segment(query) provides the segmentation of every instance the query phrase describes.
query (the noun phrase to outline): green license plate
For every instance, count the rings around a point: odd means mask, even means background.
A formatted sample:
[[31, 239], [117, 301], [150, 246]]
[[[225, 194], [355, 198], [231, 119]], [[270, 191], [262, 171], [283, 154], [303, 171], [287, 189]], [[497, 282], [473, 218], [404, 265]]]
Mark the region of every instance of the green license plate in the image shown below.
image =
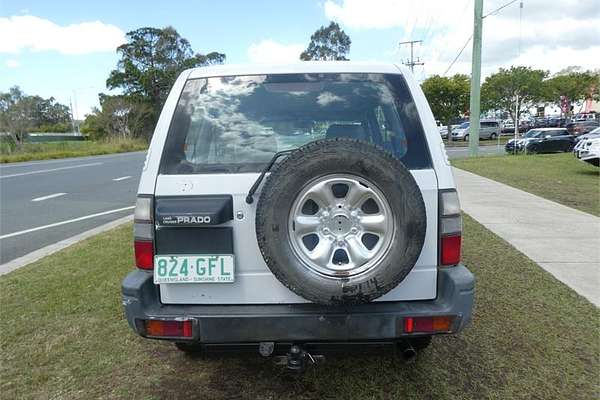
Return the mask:
[[177, 283], [229, 283], [234, 282], [234, 255], [157, 255], [154, 259], [154, 284]]

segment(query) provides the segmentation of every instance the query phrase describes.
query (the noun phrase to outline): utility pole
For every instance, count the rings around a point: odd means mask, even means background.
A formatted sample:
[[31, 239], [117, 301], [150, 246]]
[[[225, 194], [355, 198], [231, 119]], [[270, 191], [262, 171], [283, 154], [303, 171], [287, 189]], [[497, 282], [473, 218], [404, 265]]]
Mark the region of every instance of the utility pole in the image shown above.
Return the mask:
[[76, 131], [75, 126], [75, 122], [73, 106], [72, 98], [70, 98], [70, 103], [71, 119], [72, 129], [75, 134]]
[[469, 136], [469, 148], [471, 156], [476, 156], [478, 153], [480, 124], [480, 90], [481, 68], [482, 25], [483, 4], [483, 0], [474, 0], [474, 24], [473, 37], [472, 60], [471, 86], [470, 91], [470, 113]]
[[424, 65], [424, 63], [420, 61], [419, 57], [415, 62], [413, 50], [414, 44], [421, 43], [422, 43], [422, 40], [411, 40], [409, 41], [400, 42], [399, 45], [401, 46], [405, 44], [409, 44], [410, 46], [410, 61], [407, 60], [407, 61], [402, 64], [409, 66], [411, 70], [412, 73], [414, 73], [414, 66], [417, 65]]

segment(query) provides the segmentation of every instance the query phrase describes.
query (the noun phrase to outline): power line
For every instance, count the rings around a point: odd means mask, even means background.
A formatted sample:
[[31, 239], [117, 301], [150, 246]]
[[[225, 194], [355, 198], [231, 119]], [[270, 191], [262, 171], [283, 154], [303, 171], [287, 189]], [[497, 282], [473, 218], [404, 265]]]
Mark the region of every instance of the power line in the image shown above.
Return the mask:
[[467, 40], [455, 58], [451, 63], [446, 70], [443, 75], [445, 76], [449, 71], [458, 59], [467, 46], [471, 40], [473, 36], [472, 34]]
[[520, 0], [513, 0], [509, 2], [494, 10], [486, 14], [482, 17], [482, 19], [487, 17], [488, 16], [493, 15], [497, 13], [501, 10]]
[[[446, 75], [458, 59], [466, 47], [469, 43], [473, 36], [472, 34], [467, 40], [455, 58], [451, 63], [443, 75]], [[522, 0], [513, 0], [509, 2], [486, 14], [482, 17], [482, 19], [487, 17], [488, 16], [494, 15], [503, 9], [517, 2], [517, 1], [521, 1], [521, 4], [522, 4]], [[522, 5], [521, 5], [521, 9], [522, 9]]]

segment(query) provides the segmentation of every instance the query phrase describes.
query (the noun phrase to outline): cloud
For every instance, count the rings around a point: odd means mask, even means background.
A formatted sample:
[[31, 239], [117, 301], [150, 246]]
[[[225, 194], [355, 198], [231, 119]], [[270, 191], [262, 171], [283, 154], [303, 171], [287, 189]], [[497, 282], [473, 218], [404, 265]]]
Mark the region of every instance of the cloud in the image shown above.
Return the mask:
[[410, 31], [417, 27], [422, 27], [430, 24], [433, 18], [442, 23], [448, 23], [454, 19], [454, 23], [461, 23], [454, 18], [461, 13], [462, 9], [457, 1], [439, 0], [423, 0], [419, 1], [405, 0], [343, 0], [339, 2], [335, 0], [327, 0], [323, 7], [326, 17], [339, 22], [348, 27], [358, 29], [385, 29], [402, 27], [406, 30]]
[[16, 68], [20, 66], [20, 62], [18, 60], [14, 59], [8, 59], [5, 63], [5, 65], [9, 68]]
[[[555, 72], [569, 65], [579, 65], [586, 69], [597, 68], [600, 52], [600, 16], [597, 6], [597, 0], [565, 0], [550, 2], [546, 0], [526, 0], [522, 12], [522, 23], [519, 25], [519, 1], [485, 18], [483, 24], [482, 61], [482, 72], [484, 76], [495, 71], [500, 67], [508, 67], [512, 65], [527, 65]], [[426, 66], [415, 70], [424, 71], [426, 75], [443, 74], [472, 33], [473, 0], [427, 0], [423, 1], [405, 0], [326, 0], [323, 9], [326, 17], [339, 22], [344, 29], [363, 30], [396, 29], [397, 41], [412, 39], [424, 39], [423, 43], [415, 48], [415, 56], [419, 56]], [[448, 74], [461, 73], [470, 73], [472, 43], [470, 42]], [[407, 58], [409, 48], [397, 48], [393, 53], [382, 55], [397, 62]], [[484, 16], [505, 3], [500, 1], [490, 2], [484, 5]]]
[[118, 27], [98, 21], [84, 22], [63, 26], [58, 25], [49, 20], [33, 16], [27, 16], [0, 17], [0, 53], [9, 53], [16, 54], [28, 49], [35, 51], [56, 51], [63, 54], [85, 54], [101, 52], [114, 52], [119, 45], [125, 42], [125, 35]]
[[271, 63], [275, 64], [282, 63], [298, 62], [300, 53], [304, 50], [304, 45], [300, 44], [285, 44], [279, 43], [270, 39], [266, 39], [259, 42], [251, 44], [248, 49], [248, 58], [253, 63]]

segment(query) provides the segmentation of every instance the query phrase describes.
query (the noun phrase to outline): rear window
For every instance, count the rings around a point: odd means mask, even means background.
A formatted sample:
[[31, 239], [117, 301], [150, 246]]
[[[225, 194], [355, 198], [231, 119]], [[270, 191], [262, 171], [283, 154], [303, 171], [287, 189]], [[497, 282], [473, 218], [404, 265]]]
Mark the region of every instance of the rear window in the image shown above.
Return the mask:
[[276, 152], [293, 149], [318, 139], [341, 137], [358, 139], [379, 145], [396, 156], [410, 169], [431, 168], [431, 162], [420, 120], [412, 97], [401, 74], [274, 74], [264, 75], [216, 77], [189, 80], [185, 85], [177, 105], [169, 130], [161, 162], [161, 174], [176, 174], [256, 172], [262, 169]]

